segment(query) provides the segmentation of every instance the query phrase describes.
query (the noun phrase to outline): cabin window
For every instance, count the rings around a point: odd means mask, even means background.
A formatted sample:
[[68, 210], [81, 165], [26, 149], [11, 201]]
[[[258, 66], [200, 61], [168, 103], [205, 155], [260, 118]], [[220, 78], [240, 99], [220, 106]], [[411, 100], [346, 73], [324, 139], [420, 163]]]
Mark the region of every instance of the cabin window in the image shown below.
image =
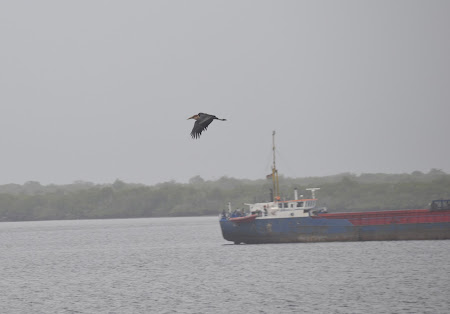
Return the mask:
[[294, 203], [290, 203], [290, 208], [294, 208]]
[[288, 208], [288, 203], [284, 203], [284, 208]]
[[303, 202], [297, 202], [297, 207], [303, 207]]
[[283, 204], [282, 203], [278, 203], [278, 207], [281, 209], [283, 206]]

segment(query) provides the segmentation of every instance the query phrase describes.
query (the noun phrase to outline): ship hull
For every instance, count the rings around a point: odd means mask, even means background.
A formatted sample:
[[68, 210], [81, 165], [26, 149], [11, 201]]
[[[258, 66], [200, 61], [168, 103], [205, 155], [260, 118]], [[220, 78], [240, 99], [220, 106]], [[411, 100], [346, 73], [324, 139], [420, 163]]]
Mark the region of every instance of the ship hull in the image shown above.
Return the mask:
[[429, 240], [450, 239], [450, 210], [437, 213], [427, 211], [407, 213], [398, 211], [394, 213], [384, 212], [370, 215], [362, 213], [358, 216], [353, 213], [347, 215], [333, 216], [333, 214], [314, 217], [282, 218], [258, 219], [248, 223], [236, 223], [223, 218], [220, 221], [223, 237], [227, 240], [237, 244], [242, 243], [252, 244], [265, 243], [323, 242], [344, 241], [377, 241], [400, 240]]

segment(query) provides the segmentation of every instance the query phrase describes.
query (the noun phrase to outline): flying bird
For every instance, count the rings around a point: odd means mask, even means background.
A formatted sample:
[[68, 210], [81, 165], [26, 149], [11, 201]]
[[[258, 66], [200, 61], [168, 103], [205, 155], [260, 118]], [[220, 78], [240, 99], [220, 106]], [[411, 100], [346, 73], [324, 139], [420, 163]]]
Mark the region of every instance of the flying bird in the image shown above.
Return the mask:
[[204, 113], [199, 113], [195, 115], [194, 115], [187, 120], [192, 119], [196, 120], [194, 124], [194, 126], [191, 132], [191, 133], [192, 138], [199, 138], [201, 134], [204, 130], [206, 130], [210, 123], [214, 120], [226, 121], [226, 119], [221, 119], [216, 117], [216, 116]]

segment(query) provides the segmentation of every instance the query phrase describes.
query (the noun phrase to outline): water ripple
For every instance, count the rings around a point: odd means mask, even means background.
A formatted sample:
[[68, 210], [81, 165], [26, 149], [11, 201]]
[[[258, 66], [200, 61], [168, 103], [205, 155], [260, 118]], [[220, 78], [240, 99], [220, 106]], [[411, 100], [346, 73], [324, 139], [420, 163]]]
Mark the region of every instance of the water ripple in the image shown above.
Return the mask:
[[172, 218], [5, 223], [0, 223], [0, 262], [2, 273], [0, 284], [0, 313], [246, 313], [447, 313], [449, 307], [450, 241], [419, 241], [238, 245], [225, 245], [216, 217]]

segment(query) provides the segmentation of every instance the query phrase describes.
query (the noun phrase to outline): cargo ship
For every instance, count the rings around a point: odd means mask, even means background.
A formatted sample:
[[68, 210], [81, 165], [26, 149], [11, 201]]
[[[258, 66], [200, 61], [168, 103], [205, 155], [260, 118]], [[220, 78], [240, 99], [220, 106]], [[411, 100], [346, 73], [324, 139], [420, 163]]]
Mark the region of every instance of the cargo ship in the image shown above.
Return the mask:
[[279, 195], [278, 174], [275, 164], [275, 132], [273, 132], [273, 163], [271, 176], [273, 183], [272, 202], [248, 204], [249, 210], [243, 213], [238, 210], [232, 211], [229, 203], [228, 212], [224, 210], [220, 216], [220, 225], [224, 239], [235, 244], [283, 243], [306, 242], [359, 241], [414, 240], [433, 240], [450, 239], [450, 200], [433, 200], [429, 208], [423, 209], [390, 210], [386, 211], [352, 212], [328, 213], [326, 208], [317, 207], [317, 199], [314, 194], [319, 188], [306, 189], [311, 192], [311, 198], [298, 197], [298, 191], [294, 190], [294, 200], [281, 200]]

